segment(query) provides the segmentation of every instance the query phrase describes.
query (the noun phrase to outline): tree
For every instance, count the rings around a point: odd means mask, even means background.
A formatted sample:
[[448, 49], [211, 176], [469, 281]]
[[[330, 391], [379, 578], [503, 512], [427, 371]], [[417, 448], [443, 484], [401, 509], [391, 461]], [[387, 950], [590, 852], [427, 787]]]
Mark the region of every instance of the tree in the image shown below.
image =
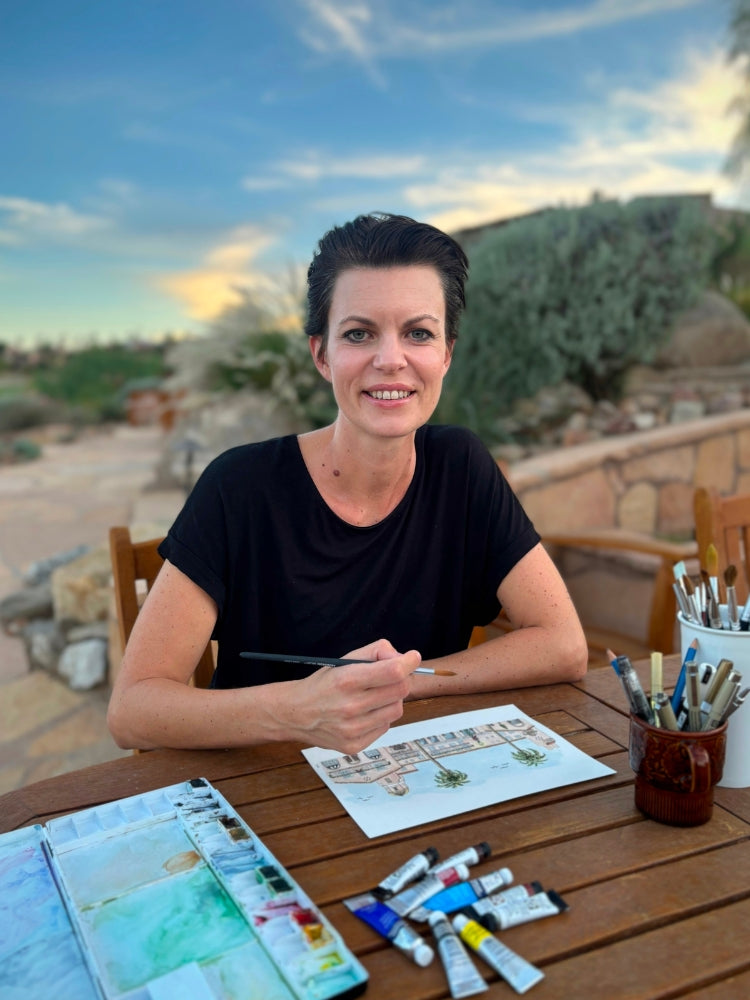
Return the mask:
[[744, 81], [742, 92], [735, 97], [730, 106], [730, 110], [738, 114], [741, 118], [740, 124], [734, 137], [726, 165], [727, 171], [734, 176], [739, 175], [750, 154], [750, 0], [732, 0], [730, 22], [729, 26], [730, 44], [728, 55], [729, 62], [740, 64]]

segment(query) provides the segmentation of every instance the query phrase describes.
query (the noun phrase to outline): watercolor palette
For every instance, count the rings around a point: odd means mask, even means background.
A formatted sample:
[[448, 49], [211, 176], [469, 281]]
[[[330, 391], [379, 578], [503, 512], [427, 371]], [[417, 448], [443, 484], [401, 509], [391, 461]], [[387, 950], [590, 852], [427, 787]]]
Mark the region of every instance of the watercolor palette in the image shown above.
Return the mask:
[[322, 1000], [354, 997], [366, 989], [367, 973], [331, 925], [273, 855], [209, 782], [201, 778], [83, 811], [0, 836], [0, 995], [6, 1000], [56, 997], [60, 1000], [288, 1000]]

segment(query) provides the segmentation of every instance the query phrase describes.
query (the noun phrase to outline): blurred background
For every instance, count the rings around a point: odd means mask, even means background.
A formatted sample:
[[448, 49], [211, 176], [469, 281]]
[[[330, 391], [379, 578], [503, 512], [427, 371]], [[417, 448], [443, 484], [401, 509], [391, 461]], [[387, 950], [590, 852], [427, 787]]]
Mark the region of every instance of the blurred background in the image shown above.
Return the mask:
[[[157, 531], [168, 525], [195, 477], [213, 454], [234, 443], [326, 424], [334, 412], [327, 386], [315, 375], [302, 334], [305, 271], [319, 238], [328, 228], [369, 210], [408, 214], [452, 232], [472, 260], [467, 312], [437, 419], [470, 425], [505, 462], [750, 405], [750, 189], [746, 165], [750, 134], [750, 1], [740, 0], [230, 0], [135, 3], [118, 0], [3, 0], [0, 20], [0, 600], [37, 585], [45, 558], [64, 562], [105, 543], [108, 524], [144, 522]], [[0, 731], [0, 765], [10, 786], [72, 764], [54, 758], [60, 744], [30, 724], [40, 679], [27, 627], [33, 616], [0, 607], [0, 624], [14, 645], [0, 650], [0, 703], [14, 708]], [[16, 766], [31, 727], [45, 764]], [[95, 752], [106, 752], [98, 715]], [[60, 650], [51, 654], [56, 685]]]

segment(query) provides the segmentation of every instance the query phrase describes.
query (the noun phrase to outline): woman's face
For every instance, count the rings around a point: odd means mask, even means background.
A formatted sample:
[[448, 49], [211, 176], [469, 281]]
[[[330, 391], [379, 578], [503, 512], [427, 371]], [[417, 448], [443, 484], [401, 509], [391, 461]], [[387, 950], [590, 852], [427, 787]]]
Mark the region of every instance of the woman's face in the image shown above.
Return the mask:
[[328, 320], [327, 338], [313, 337], [310, 345], [318, 370], [331, 383], [339, 411], [339, 417], [360, 430], [377, 436], [396, 437], [411, 434], [429, 419], [437, 405], [444, 377], [450, 364], [451, 354], [445, 335], [445, 303], [442, 285], [437, 269], [426, 264], [382, 268], [349, 269], [341, 273], [335, 283]]

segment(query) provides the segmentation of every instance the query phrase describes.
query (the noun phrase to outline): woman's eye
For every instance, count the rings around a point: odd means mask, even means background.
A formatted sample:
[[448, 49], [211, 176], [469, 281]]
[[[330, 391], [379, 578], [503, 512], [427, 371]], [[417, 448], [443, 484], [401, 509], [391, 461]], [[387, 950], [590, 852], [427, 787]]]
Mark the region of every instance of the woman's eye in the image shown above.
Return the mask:
[[423, 342], [434, 339], [435, 335], [431, 331], [421, 328], [410, 330], [410, 335], [412, 339], [419, 342]]
[[351, 342], [356, 343], [362, 343], [368, 338], [368, 331], [360, 329], [352, 329], [354, 330], [349, 330], [344, 333], [344, 337]]

